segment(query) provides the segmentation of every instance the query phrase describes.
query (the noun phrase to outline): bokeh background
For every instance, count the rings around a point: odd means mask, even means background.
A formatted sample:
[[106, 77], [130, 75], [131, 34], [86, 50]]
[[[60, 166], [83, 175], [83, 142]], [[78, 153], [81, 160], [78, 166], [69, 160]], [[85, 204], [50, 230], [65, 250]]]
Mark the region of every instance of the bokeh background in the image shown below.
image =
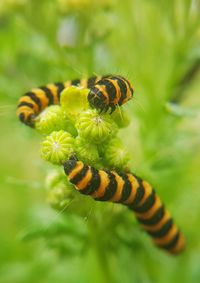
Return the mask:
[[[199, 130], [200, 90], [200, 1], [192, 0], [157, 1], [153, 0], [104, 0], [100, 1], [96, 0], [0, 0], [0, 7], [0, 139], [0, 216], [1, 220], [0, 239], [0, 283], [10, 283], [93, 282], [97, 283], [116, 282], [146, 283], [185, 282], [195, 283], [200, 282], [200, 230], [199, 225], [200, 203], [200, 134]], [[52, 209], [46, 200], [45, 177], [51, 167], [40, 158], [39, 151], [40, 136], [20, 123], [15, 115], [15, 110], [18, 98], [26, 91], [33, 87], [50, 82], [72, 79], [94, 74], [102, 75], [107, 73], [121, 74], [130, 79], [136, 90], [134, 99], [125, 108], [131, 117], [131, 125], [120, 132], [123, 142], [130, 152], [132, 170], [152, 183], [168, 207], [187, 238], [187, 248], [181, 255], [174, 257], [168, 255], [154, 247], [147, 235], [141, 231], [132, 214], [120, 205], [97, 203], [87, 198], [79, 198], [64, 212]]]

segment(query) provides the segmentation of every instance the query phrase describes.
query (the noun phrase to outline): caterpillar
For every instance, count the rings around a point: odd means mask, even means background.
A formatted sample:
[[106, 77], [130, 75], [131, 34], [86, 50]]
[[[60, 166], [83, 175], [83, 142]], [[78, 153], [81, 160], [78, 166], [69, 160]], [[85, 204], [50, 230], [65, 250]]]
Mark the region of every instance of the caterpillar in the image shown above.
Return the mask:
[[111, 107], [111, 113], [114, 111], [117, 105], [121, 106], [121, 105], [125, 103], [132, 98], [134, 91], [134, 90], [131, 84], [128, 80], [121, 76], [115, 76], [109, 75], [111, 76], [106, 76], [102, 77], [102, 79], [96, 82], [94, 86], [90, 89], [90, 91], [88, 95], [88, 100], [91, 106], [102, 111], [103, 111], [107, 112]]
[[98, 201], [108, 201], [122, 204], [126, 206], [135, 213], [137, 219], [142, 226], [143, 229], [152, 237], [154, 244], [158, 247], [167, 251], [171, 254], [178, 254], [185, 248], [185, 239], [183, 235], [177, 227], [168, 211], [165, 207], [156, 193], [149, 183], [132, 173], [122, 173], [114, 171], [104, 170], [98, 170], [93, 167], [86, 165], [81, 161], [79, 161], [75, 158], [71, 158], [64, 163], [64, 170], [69, 180], [81, 194], [88, 195]]
[[60, 103], [60, 97], [61, 93], [64, 89], [73, 85], [91, 89], [90, 90], [88, 96], [88, 100], [91, 107], [107, 112], [110, 107], [112, 113], [117, 105], [121, 105], [128, 101], [132, 97], [133, 93], [133, 89], [129, 81], [122, 77], [118, 76], [107, 75], [101, 77], [93, 76], [87, 79], [83, 79], [69, 80], [63, 83], [60, 82], [47, 84], [46, 86], [40, 86], [40, 87], [31, 89], [31, 90], [23, 95], [19, 100], [17, 108], [17, 115], [21, 122], [33, 128], [35, 123], [35, 118], [47, 107], [51, 105], [55, 105]]

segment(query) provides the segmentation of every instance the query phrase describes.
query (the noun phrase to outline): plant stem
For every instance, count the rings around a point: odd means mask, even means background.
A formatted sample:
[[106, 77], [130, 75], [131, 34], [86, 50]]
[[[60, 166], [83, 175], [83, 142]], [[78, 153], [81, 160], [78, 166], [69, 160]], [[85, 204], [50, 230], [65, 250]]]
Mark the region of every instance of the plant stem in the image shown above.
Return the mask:
[[102, 282], [106, 283], [110, 283], [114, 282], [112, 278], [112, 277], [109, 266], [108, 255], [106, 251], [105, 250], [104, 251], [105, 247], [101, 247], [100, 243], [96, 243], [95, 250], [97, 258], [99, 264], [99, 268], [101, 272], [103, 280]]

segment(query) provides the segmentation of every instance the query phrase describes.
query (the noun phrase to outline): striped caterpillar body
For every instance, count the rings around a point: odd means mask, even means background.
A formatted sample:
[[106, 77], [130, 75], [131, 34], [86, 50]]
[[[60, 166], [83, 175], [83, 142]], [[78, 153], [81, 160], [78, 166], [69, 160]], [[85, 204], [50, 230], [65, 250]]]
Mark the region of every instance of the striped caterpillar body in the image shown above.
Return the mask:
[[56, 83], [47, 84], [46, 86], [42, 86], [37, 88], [34, 88], [30, 91], [24, 94], [19, 100], [17, 108], [17, 114], [20, 120], [25, 124], [31, 127], [34, 127], [35, 119], [45, 108], [51, 105], [56, 105], [60, 103], [60, 95], [63, 89], [67, 88], [73, 85], [75, 86], [79, 86], [87, 88], [91, 88], [95, 84], [96, 80], [101, 79], [95, 76], [88, 79], [84, 79], [80, 80], [79, 79], [73, 80], [69, 80], [63, 83], [60, 82]]
[[17, 110], [17, 114], [21, 122], [33, 128], [35, 123], [35, 118], [47, 107], [51, 105], [55, 105], [60, 103], [60, 95], [63, 90], [64, 89], [73, 85], [82, 87], [90, 89], [88, 96], [88, 100], [91, 106], [97, 109], [107, 111], [110, 107], [113, 112], [117, 105], [121, 105], [131, 98], [133, 93], [133, 89], [129, 81], [122, 77], [118, 76], [107, 75], [107, 76], [100, 77], [94, 76], [87, 79], [82, 79], [70, 80], [63, 83], [60, 82], [56, 83], [52, 83], [45, 86], [34, 88], [30, 91], [24, 94], [19, 100]]
[[91, 88], [89, 93], [88, 96], [88, 100], [91, 106], [102, 111], [108, 111], [109, 108], [111, 108], [111, 113], [114, 111], [117, 105], [121, 106], [121, 105], [125, 103], [132, 98], [134, 90], [131, 84], [128, 80], [121, 76], [115, 76], [109, 75], [111, 76], [105, 76], [100, 80]]
[[76, 160], [73, 158], [65, 161], [64, 168], [65, 172], [70, 182], [74, 184], [77, 190], [82, 194], [89, 195], [96, 200], [101, 201], [107, 201], [124, 204], [130, 209], [134, 211], [137, 219], [142, 226], [142, 228], [152, 237], [154, 244], [172, 254], [178, 254], [184, 249], [185, 243], [184, 237], [178, 229], [168, 211], [164, 206], [155, 191], [150, 185], [150, 184], [131, 173], [120, 173], [115, 171], [103, 170], [98, 170], [93, 167], [86, 165], [81, 161]]

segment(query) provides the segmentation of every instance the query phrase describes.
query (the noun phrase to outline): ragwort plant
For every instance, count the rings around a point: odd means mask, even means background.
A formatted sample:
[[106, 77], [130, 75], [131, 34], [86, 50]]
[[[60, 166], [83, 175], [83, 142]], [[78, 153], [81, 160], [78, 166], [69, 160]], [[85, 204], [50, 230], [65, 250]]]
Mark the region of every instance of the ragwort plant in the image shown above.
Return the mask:
[[[175, 282], [177, 282], [176, 267], [181, 271], [179, 264], [186, 262], [184, 258], [172, 265], [167, 257], [156, 251], [149, 243], [147, 237], [141, 234], [131, 214], [120, 205], [97, 203], [78, 194], [66, 179], [59, 165], [68, 156], [75, 151], [79, 158], [96, 166], [112, 168], [112, 164], [118, 162], [120, 168], [128, 166], [143, 174], [154, 183], [179, 216], [180, 224], [190, 231], [190, 220], [195, 226], [195, 216], [189, 220], [181, 217], [189, 211], [187, 193], [183, 188], [190, 185], [193, 173], [188, 177], [192, 165], [194, 153], [198, 147], [195, 141], [191, 144], [190, 137], [195, 135], [190, 126], [192, 122], [189, 113], [196, 114], [196, 109], [189, 111], [180, 105], [188, 102], [181, 99], [187, 94], [184, 87], [189, 85], [184, 79], [198, 59], [197, 45], [199, 39], [197, 35], [199, 14], [194, 8], [198, 1], [177, 1], [172, 2], [134, 1], [122, 6], [122, 0], [113, 8], [111, 20], [112, 30], [97, 27], [98, 19], [103, 20], [98, 2], [92, 7], [95, 12], [96, 18], [91, 14], [91, 1], [74, 1], [75, 5], [64, 5], [64, 1], [59, 1], [59, 9], [64, 16], [62, 24], [73, 28], [63, 35], [61, 27], [57, 36], [62, 48], [55, 59], [60, 63], [51, 63], [49, 74], [53, 77], [53, 67], [71, 70], [69, 66], [78, 66], [81, 74], [90, 74], [96, 71], [105, 73], [104, 66], [109, 71], [119, 69], [121, 73], [128, 73], [137, 85], [135, 105], [139, 99], [142, 107], [134, 106], [135, 116], [129, 127], [123, 129], [126, 119], [120, 117], [132, 112], [134, 103], [122, 114], [116, 112], [110, 117], [101, 114], [101, 124], [106, 123], [100, 131], [96, 111], [89, 109], [87, 104], [82, 108], [82, 96], [85, 90], [71, 89], [62, 97], [70, 96], [73, 91], [77, 92], [81, 102], [78, 109], [73, 103], [61, 102], [61, 106], [52, 106], [38, 117], [36, 129], [45, 137], [40, 151], [44, 159], [55, 164], [52, 172], [48, 173], [46, 183], [48, 203], [60, 213], [47, 227], [40, 225], [23, 233], [22, 238], [28, 240], [43, 236], [49, 248], [58, 252], [61, 258], [60, 263], [66, 258], [73, 259], [77, 256], [88, 259], [87, 267], [97, 282], [119, 282], [121, 278], [127, 282], [153, 282], [155, 277], [160, 279], [160, 282], [168, 282], [165, 275], [165, 267], [158, 270], [155, 266], [158, 256], [168, 267], [168, 272]], [[48, 1], [43, 2], [37, 14], [29, 18], [29, 26], [42, 35], [47, 35], [49, 40], [48, 47], [54, 62], [55, 43], [53, 39], [57, 25], [57, 17], [46, 17]], [[131, 159], [129, 164], [125, 148], [128, 148]], [[92, 117], [94, 130], [89, 136]], [[101, 133], [112, 133], [108, 140]], [[46, 81], [48, 77], [44, 68], [42, 76]], [[124, 28], [116, 31], [113, 27], [120, 25]], [[95, 261], [94, 274], [90, 269]], [[83, 273], [82, 261], [78, 266]], [[32, 1], [32, 7], [37, 7], [36, 2]], [[48, 25], [41, 23], [41, 17]], [[190, 203], [195, 202], [191, 195]], [[119, 265], [124, 268], [118, 272]], [[185, 282], [184, 272], [181, 280]], [[180, 203], [179, 210], [174, 208]], [[64, 277], [65, 272], [65, 265], [62, 271]], [[116, 153], [118, 149], [122, 154]], [[99, 136], [101, 141], [99, 147]], [[129, 31], [127, 35], [124, 31]], [[127, 139], [122, 138], [127, 135]]]

